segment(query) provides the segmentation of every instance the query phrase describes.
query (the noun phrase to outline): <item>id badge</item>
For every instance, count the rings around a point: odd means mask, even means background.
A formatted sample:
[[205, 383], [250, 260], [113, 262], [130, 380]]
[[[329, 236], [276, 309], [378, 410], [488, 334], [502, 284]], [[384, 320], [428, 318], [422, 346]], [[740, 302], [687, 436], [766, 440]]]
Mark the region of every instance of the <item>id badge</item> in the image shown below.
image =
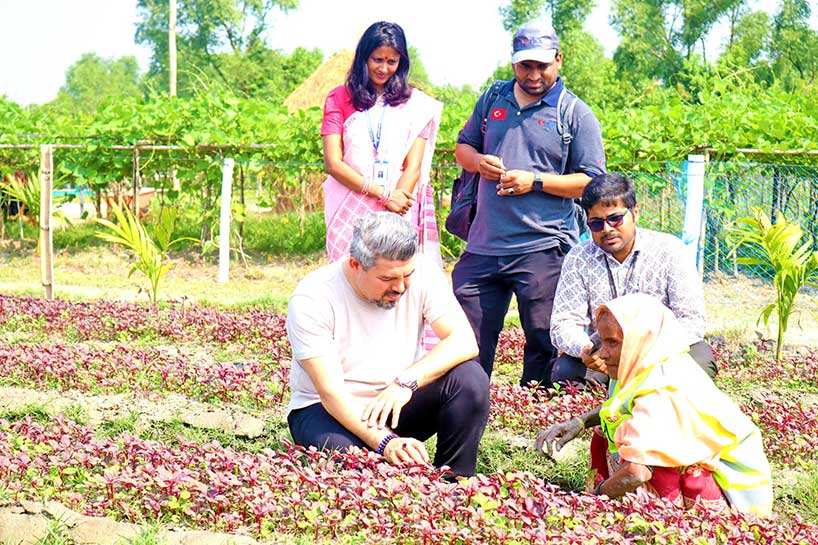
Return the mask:
[[383, 187], [387, 186], [388, 178], [388, 161], [376, 160], [373, 165], [372, 183]]

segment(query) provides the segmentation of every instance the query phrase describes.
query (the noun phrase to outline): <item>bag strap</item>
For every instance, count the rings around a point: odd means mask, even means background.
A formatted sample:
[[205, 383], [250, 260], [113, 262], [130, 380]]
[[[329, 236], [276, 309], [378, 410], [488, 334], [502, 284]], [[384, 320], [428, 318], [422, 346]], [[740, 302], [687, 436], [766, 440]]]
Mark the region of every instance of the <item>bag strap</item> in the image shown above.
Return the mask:
[[[480, 130], [481, 134], [481, 137], [485, 137], [489, 112], [492, 106], [499, 96], [504, 85], [508, 83], [506, 80], [495, 80], [488, 91], [488, 98], [482, 112], [482, 118]], [[477, 199], [477, 192], [475, 189], [471, 195], [471, 205], [473, 206]], [[463, 169], [461, 176], [465, 175], [466, 171]], [[484, 142], [481, 142], [481, 151], [484, 146]], [[474, 174], [479, 177], [479, 173], [472, 173]]]
[[[489, 112], [495, 101], [497, 100], [504, 85], [508, 83], [506, 80], [495, 80], [492, 84], [488, 92], [488, 99], [485, 104], [482, 114], [481, 129], [480, 127], [481, 136], [485, 136], [487, 128], [487, 124]], [[481, 148], [483, 147], [484, 143], [481, 143]]]
[[[562, 148], [562, 154], [560, 174], [566, 174], [567, 163], [571, 144], [573, 140], [573, 114], [577, 100], [577, 96], [563, 87], [558, 99], [557, 106], [557, 133], [561, 136]], [[568, 94], [567, 103], [565, 98]], [[566, 103], [568, 105], [563, 108]]]

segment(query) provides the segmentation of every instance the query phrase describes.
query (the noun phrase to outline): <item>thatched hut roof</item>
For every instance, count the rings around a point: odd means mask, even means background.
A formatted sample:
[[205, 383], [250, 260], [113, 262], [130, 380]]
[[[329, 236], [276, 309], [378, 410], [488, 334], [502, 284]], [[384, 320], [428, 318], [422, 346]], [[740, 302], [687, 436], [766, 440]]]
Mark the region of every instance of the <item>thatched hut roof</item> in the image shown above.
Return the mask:
[[284, 103], [291, 112], [315, 106], [322, 107], [329, 91], [343, 83], [353, 60], [354, 52], [350, 50], [340, 50], [322, 65], [300, 85], [285, 99]]

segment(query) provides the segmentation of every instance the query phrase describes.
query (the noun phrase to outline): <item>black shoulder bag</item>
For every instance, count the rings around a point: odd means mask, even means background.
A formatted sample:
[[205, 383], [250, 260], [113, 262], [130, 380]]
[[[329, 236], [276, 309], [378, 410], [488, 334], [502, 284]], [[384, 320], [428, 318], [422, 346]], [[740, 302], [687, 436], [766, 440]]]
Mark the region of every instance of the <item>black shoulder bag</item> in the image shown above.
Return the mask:
[[[467, 240], [469, 229], [476, 213], [477, 189], [480, 177], [479, 172], [472, 172], [462, 169], [460, 175], [453, 181], [450, 210], [445, 222], [446, 230], [463, 240]], [[495, 81], [491, 86], [484, 110], [482, 114], [481, 135], [485, 135], [488, 115], [491, 107], [496, 100], [500, 93], [500, 89], [508, 82], [505, 81]]]

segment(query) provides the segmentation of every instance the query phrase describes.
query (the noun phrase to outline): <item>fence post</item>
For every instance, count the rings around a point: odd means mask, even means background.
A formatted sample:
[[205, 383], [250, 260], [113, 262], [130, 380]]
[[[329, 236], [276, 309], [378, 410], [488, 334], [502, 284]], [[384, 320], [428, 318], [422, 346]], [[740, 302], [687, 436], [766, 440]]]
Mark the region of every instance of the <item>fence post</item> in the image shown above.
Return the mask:
[[218, 282], [224, 283], [228, 282], [229, 264], [230, 225], [231, 203], [232, 178], [234, 166], [234, 160], [231, 158], [225, 158], [223, 165], [223, 173], [221, 193], [220, 221], [219, 242], [219, 259]]
[[700, 275], [703, 269], [703, 263], [697, 263], [701, 233], [703, 210], [704, 176], [705, 172], [705, 157], [701, 155], [689, 155], [687, 162], [687, 189], [684, 224], [682, 236], [689, 258], [699, 269]]
[[41, 186], [40, 191], [40, 210], [39, 219], [40, 229], [39, 242], [41, 253], [41, 283], [45, 290], [45, 298], [49, 300], [53, 299], [53, 241], [51, 220], [52, 196], [53, 150], [51, 145], [44, 144], [40, 146], [40, 169], [39, 173]]
[[139, 208], [138, 201], [140, 186], [140, 151], [138, 146], [134, 146], [133, 151], [133, 193], [132, 208], [134, 216], [139, 221]]

